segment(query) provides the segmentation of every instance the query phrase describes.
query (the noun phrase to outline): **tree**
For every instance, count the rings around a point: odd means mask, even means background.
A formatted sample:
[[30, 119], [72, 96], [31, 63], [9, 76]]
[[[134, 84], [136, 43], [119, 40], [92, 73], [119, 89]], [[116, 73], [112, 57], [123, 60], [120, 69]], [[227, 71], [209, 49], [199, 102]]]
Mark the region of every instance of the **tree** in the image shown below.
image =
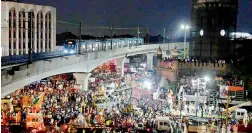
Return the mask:
[[233, 74], [234, 75], [237, 77], [240, 77], [244, 82], [244, 87], [248, 89], [249, 93], [249, 97], [252, 98], [252, 87], [248, 84], [251, 80], [252, 82], [252, 51], [251, 53], [252, 45], [251, 46], [252, 41], [250, 40], [237, 40], [233, 42], [235, 43], [240, 47], [236, 49], [236, 51], [238, 54], [238, 56], [234, 57], [231, 63], [231, 65], [230, 67]]

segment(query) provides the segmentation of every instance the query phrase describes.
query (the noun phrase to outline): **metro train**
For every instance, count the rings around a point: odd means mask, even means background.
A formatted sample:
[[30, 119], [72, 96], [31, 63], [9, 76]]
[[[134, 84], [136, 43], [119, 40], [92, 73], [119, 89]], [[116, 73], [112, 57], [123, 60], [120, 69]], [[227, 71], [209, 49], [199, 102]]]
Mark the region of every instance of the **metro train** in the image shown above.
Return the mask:
[[79, 52], [81, 53], [90, 52], [102, 51], [119, 48], [125, 47], [129, 47], [134, 46], [141, 45], [144, 43], [144, 39], [142, 38], [132, 37], [134, 38], [115, 38], [111, 39], [95, 40], [81, 40], [80, 42], [80, 46], [78, 45], [79, 40], [74, 39], [70, 39], [66, 41], [63, 42], [63, 46], [57, 46], [57, 51], [63, 51], [64, 53], [68, 53], [72, 54], [76, 53], [77, 49], [77, 47], [79, 48]]

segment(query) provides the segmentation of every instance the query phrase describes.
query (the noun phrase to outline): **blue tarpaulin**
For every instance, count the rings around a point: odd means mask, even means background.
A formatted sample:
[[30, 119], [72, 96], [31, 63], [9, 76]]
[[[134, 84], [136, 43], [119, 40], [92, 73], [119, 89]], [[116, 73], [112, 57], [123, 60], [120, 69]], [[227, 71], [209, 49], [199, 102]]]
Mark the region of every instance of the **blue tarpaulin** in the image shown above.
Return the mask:
[[146, 71], [149, 72], [154, 73], [155, 71], [150, 69]]

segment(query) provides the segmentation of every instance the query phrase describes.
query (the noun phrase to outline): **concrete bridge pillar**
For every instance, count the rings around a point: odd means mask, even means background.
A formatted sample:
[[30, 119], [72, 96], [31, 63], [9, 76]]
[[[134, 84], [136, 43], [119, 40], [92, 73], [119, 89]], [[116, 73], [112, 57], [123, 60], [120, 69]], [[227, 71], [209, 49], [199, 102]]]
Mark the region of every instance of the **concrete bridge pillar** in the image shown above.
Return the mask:
[[73, 73], [74, 76], [77, 82], [77, 84], [81, 85], [81, 89], [87, 91], [88, 89], [88, 80], [91, 75], [91, 73]]
[[121, 77], [124, 77], [124, 67], [125, 57], [122, 57], [118, 59], [117, 62], [117, 68], [121, 69]]
[[152, 71], [153, 67], [153, 56], [156, 54], [152, 53], [148, 53], [147, 55], [146, 53], [147, 59], [147, 69], [151, 69]]

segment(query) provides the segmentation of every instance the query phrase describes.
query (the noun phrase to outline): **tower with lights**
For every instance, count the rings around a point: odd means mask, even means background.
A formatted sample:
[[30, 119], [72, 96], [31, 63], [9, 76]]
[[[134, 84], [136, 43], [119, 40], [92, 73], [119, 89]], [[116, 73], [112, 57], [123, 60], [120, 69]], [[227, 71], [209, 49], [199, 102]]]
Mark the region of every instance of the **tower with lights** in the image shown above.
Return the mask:
[[238, 0], [192, 0], [191, 24], [191, 30], [190, 37], [191, 35], [190, 46], [190, 57], [198, 59], [226, 59], [234, 54], [235, 50], [233, 45], [229, 38], [229, 34], [236, 31], [237, 23], [238, 4]]

